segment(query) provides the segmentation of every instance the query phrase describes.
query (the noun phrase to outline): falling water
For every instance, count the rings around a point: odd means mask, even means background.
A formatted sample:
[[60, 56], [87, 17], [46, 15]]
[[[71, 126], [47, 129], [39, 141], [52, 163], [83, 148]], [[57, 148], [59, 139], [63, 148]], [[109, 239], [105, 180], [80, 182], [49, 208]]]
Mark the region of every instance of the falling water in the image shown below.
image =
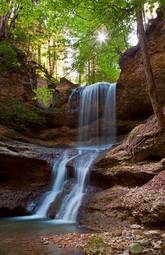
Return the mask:
[[54, 162], [53, 173], [53, 180], [54, 180], [51, 191], [45, 198], [39, 209], [37, 210], [36, 215], [40, 217], [46, 217], [51, 204], [63, 190], [66, 182], [66, 166], [69, 160], [73, 159], [74, 178], [75, 178], [74, 184], [69, 193], [64, 197], [59, 210], [56, 215], [55, 222], [76, 222], [78, 211], [81, 205], [84, 196], [86, 192], [86, 188], [87, 178], [90, 168], [102, 150], [108, 147], [104, 146], [108, 143], [109, 149], [114, 142], [115, 144], [116, 130], [116, 84], [104, 83], [98, 83], [84, 87], [76, 88], [70, 95], [68, 104], [69, 106], [69, 110], [72, 110], [72, 100], [79, 98], [79, 105], [77, 110], [79, 111], [79, 124], [78, 141], [80, 145], [77, 149], [77, 154], [73, 157], [69, 157], [68, 149], [59, 159]]
[[66, 165], [69, 160], [69, 157], [67, 151], [57, 160], [54, 160], [53, 171], [53, 184], [51, 190], [46, 196], [40, 207], [38, 209], [35, 215], [41, 218], [47, 217], [47, 213], [49, 208], [51, 204], [63, 190], [65, 179], [66, 181]]
[[83, 196], [85, 195], [86, 191], [86, 187], [87, 175], [92, 164], [96, 158], [98, 154], [97, 152], [92, 152], [80, 150], [79, 152], [79, 156], [74, 160], [74, 164], [73, 165], [75, 173], [75, 178], [76, 180], [74, 185], [70, 193], [66, 196], [58, 213], [56, 217], [58, 220], [66, 222], [76, 222], [78, 211], [79, 208], [82, 202]]
[[79, 123], [79, 137], [78, 139], [80, 143], [92, 143], [98, 144], [105, 143], [114, 143], [115, 132], [116, 128], [116, 84], [112, 84], [103, 82], [102, 83], [98, 83], [88, 86], [86, 86], [82, 89], [80, 91]]
[[[116, 130], [116, 104], [116, 85], [107, 83], [97, 83], [80, 89], [79, 124], [79, 141], [81, 144], [89, 141], [92, 137], [90, 124], [94, 121], [94, 135], [97, 139], [97, 147], [95, 144], [95, 151], [89, 151], [90, 146], [86, 149], [80, 149], [77, 157], [75, 158], [73, 166], [74, 167], [75, 183], [72, 189], [69, 194], [67, 194], [63, 201], [60, 209], [55, 219], [64, 222], [76, 222], [78, 211], [81, 204], [84, 196], [86, 192], [86, 184], [87, 176], [89, 172], [90, 168], [97, 157], [102, 148], [100, 143], [106, 142], [111, 144], [115, 142]], [[102, 119], [102, 127], [100, 124], [100, 108], [101, 104], [103, 113], [101, 117]], [[77, 89], [71, 95], [69, 100], [69, 104], [71, 104], [72, 97]], [[84, 132], [84, 125], [86, 128]]]
[[106, 143], [113, 144], [116, 142], [116, 84], [110, 84], [108, 88], [104, 90], [106, 94], [105, 97], [104, 111], [103, 118], [103, 128], [102, 135], [105, 139], [104, 140], [104, 143], [106, 138]]

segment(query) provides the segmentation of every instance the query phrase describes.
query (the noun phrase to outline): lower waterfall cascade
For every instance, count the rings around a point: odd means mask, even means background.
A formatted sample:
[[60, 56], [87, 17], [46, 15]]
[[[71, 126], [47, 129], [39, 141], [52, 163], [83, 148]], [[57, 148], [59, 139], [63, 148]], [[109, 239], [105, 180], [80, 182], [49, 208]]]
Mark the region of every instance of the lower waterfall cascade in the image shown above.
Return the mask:
[[[53, 165], [52, 177], [53, 179], [51, 190], [45, 194], [41, 204], [38, 208], [34, 216], [40, 218], [47, 218], [48, 212], [51, 205], [63, 191], [65, 187], [65, 185], [69, 180], [67, 177], [67, 163], [72, 160], [73, 164], [74, 178], [74, 182], [70, 190], [63, 198], [55, 217], [54, 221], [57, 223], [75, 223], [77, 219], [78, 214], [83, 198], [87, 191], [87, 181], [90, 168], [101, 152], [109, 148], [115, 143], [116, 137], [116, 85], [108, 83], [102, 82], [74, 89], [70, 95], [68, 104], [71, 111], [71, 104], [74, 97], [75, 93], [79, 93], [79, 118], [78, 141], [78, 146], [75, 146], [76, 154], [71, 156], [70, 150], [66, 149], [62, 155], [57, 159], [54, 160]], [[102, 113], [100, 113], [100, 108], [102, 108]], [[92, 127], [92, 133], [91, 130], [91, 125]]]

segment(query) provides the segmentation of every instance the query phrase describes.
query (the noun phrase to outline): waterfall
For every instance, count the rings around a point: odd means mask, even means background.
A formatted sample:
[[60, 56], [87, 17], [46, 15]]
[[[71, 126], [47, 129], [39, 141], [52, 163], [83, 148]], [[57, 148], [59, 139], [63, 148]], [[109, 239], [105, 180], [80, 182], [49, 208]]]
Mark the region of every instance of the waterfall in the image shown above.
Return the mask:
[[92, 165], [101, 152], [107, 148], [107, 143], [109, 148], [115, 143], [116, 131], [116, 86], [117, 85], [104, 82], [78, 88], [73, 90], [69, 98], [68, 103], [69, 111], [72, 111], [72, 104], [76, 96], [76, 102], [80, 102], [77, 109], [79, 112], [79, 118], [78, 141], [77, 154], [71, 157], [68, 148], [66, 151], [59, 159], [54, 161], [53, 172], [53, 183], [51, 191], [46, 195], [43, 202], [35, 214], [39, 217], [46, 217], [51, 203], [55, 201], [58, 195], [63, 192], [64, 186], [67, 181], [66, 166], [69, 161], [73, 160], [74, 179], [74, 183], [69, 193], [64, 197], [59, 210], [56, 215], [55, 222], [76, 222], [78, 211], [82, 203], [83, 198], [86, 193], [87, 176]]
[[[112, 84], [103, 82], [101, 83], [97, 83], [92, 85], [86, 86], [82, 89], [80, 87], [80, 94], [79, 117], [79, 135], [78, 139], [81, 144], [86, 143], [98, 144], [105, 143], [114, 143], [114, 140], [116, 128], [116, 84]], [[72, 96], [75, 94], [73, 92]]]
[[[60, 209], [56, 216], [56, 220], [63, 222], [76, 222], [78, 211], [81, 205], [84, 196], [86, 192], [86, 184], [87, 176], [89, 172], [90, 168], [102, 149], [101, 144], [111, 144], [115, 142], [116, 132], [116, 85], [107, 83], [97, 83], [80, 89], [79, 98], [79, 139], [80, 144], [87, 143], [94, 135], [95, 139], [95, 151], [89, 151], [90, 147], [84, 148], [79, 149], [78, 155], [75, 159], [73, 164], [75, 179], [75, 183], [69, 194], [67, 194], [63, 201]], [[75, 89], [71, 94], [69, 101], [69, 106], [71, 106], [72, 98], [74, 94], [79, 89]], [[93, 133], [91, 133], [91, 128], [90, 124], [94, 121]], [[100, 108], [102, 105], [102, 116], [100, 116]], [[100, 118], [102, 118], [102, 125], [100, 125]]]
[[66, 222], [76, 222], [78, 211], [79, 208], [82, 202], [83, 196], [84, 196], [86, 191], [86, 187], [87, 175], [89, 171], [89, 169], [96, 158], [98, 154], [97, 152], [92, 152], [79, 150], [79, 156], [74, 160], [74, 164], [73, 164], [75, 175], [76, 180], [74, 185], [70, 193], [65, 197], [61, 207], [56, 217], [58, 220]]
[[38, 209], [36, 213], [36, 217], [37, 216], [40, 218], [45, 218], [47, 215], [48, 210], [52, 202], [54, 202], [58, 195], [63, 191], [64, 183], [66, 179], [66, 165], [67, 163], [70, 159], [68, 154], [67, 151], [59, 158], [60, 159], [54, 160], [53, 169], [53, 177], [52, 175], [53, 182], [51, 190], [45, 197], [41, 205]]
[[116, 84], [114, 83], [115, 84], [110, 84], [105, 91], [106, 92], [105, 99], [104, 109], [103, 122], [103, 133], [102, 133], [105, 139], [104, 138], [104, 143], [106, 138], [106, 142], [110, 144], [114, 144], [116, 141]]

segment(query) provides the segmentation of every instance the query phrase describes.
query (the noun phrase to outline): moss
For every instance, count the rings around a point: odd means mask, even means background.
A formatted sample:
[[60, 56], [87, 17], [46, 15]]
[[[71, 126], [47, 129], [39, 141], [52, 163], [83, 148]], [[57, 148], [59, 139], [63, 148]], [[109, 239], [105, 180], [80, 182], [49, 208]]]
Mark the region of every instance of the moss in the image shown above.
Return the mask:
[[21, 65], [20, 61], [18, 60], [17, 53], [18, 53], [16, 48], [8, 41], [4, 41], [6, 40], [0, 42], [0, 73], [3, 72], [5, 72], [7, 70], [12, 70], [16, 71], [20, 69]]
[[15, 101], [10, 102], [7, 107], [4, 104], [4, 102], [0, 102], [0, 119], [1, 123], [6, 125], [9, 126], [20, 129], [24, 129], [26, 127], [37, 126], [44, 126], [44, 118], [40, 116], [39, 112], [33, 109], [31, 109], [26, 105], [22, 102], [18, 101], [13, 100]]
[[111, 247], [105, 243], [101, 237], [97, 235], [93, 235], [89, 240], [85, 247], [84, 247], [83, 251], [85, 255], [110, 255], [111, 253]]

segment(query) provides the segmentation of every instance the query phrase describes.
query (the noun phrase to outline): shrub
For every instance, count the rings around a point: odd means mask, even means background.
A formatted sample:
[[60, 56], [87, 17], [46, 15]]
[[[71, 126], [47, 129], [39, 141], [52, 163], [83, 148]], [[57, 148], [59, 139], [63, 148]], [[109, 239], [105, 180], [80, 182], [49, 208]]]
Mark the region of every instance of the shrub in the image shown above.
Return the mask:
[[50, 89], [46, 87], [39, 87], [33, 90], [34, 94], [35, 92], [35, 97], [32, 99], [39, 101], [41, 101], [44, 106], [45, 107], [49, 107], [50, 102], [53, 96], [53, 91], [55, 90], [51, 89]]
[[0, 116], [1, 122], [7, 125], [18, 126], [24, 128], [22, 127], [31, 126], [43, 126], [44, 124], [44, 119], [40, 116], [38, 112], [28, 108], [25, 104], [19, 101], [13, 101], [12, 103], [11, 101], [9, 108], [8, 106], [8, 110], [5, 111], [4, 112], [2, 103], [1, 102], [0, 112]]
[[4, 41], [0, 42], [0, 72], [10, 69], [13, 70], [17, 70], [19, 69], [21, 65], [17, 58], [17, 49], [12, 46], [8, 41]]

